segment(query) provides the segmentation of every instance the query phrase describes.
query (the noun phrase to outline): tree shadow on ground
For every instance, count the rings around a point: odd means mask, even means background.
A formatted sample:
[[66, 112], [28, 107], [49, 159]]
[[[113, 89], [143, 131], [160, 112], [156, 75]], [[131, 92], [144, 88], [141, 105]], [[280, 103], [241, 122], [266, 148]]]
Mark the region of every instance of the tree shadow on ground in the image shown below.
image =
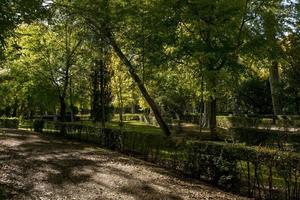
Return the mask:
[[[105, 188], [108, 192], [125, 194], [137, 199], [182, 199], [180, 196], [159, 190], [153, 186], [153, 183], [144, 181], [143, 179], [136, 177], [126, 171], [110, 166], [109, 163], [117, 163], [121, 165], [145, 166], [145, 162], [134, 159], [130, 159], [117, 153], [99, 149], [94, 150], [92, 145], [81, 144], [77, 142], [73, 142], [62, 139], [56, 139], [52, 137], [40, 136], [28, 132], [22, 135], [17, 131], [5, 135], [0, 137], [1, 140], [18, 140], [15, 145], [1, 147], [0, 142], [0, 173], [5, 176], [5, 180], [0, 178], [0, 183], [7, 192], [9, 199], [20, 199], [27, 198], [31, 199], [32, 195], [36, 194], [35, 188], [40, 184], [45, 184], [49, 185], [53, 188], [68, 188], [72, 186], [76, 187], [83, 183], [86, 184], [93, 184], [97, 187]], [[105, 184], [105, 180], [95, 180], [95, 174], [104, 175], [124, 180], [124, 184], [120, 185], [120, 188]], [[169, 191], [172, 189], [165, 186], [164, 187]], [[18, 143], [21, 139], [22, 143]], [[94, 191], [87, 191], [92, 193]]]

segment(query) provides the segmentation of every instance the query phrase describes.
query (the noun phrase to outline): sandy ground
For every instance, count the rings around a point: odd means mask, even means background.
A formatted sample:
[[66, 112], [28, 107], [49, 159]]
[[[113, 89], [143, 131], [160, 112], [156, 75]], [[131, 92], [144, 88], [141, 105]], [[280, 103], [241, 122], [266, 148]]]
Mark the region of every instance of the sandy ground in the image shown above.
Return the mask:
[[16, 130], [0, 130], [0, 187], [6, 191], [7, 198], [19, 200], [24, 199], [28, 200], [33, 199], [55, 199], [59, 200], [68, 199], [80, 199], [84, 200], [93, 199], [122, 199], [126, 200], [137, 199], [145, 200], [156, 199], [170, 199], [174, 200], [189, 199], [246, 199], [244, 198], [227, 193], [203, 183], [181, 178], [167, 171], [149, 163], [111, 151], [105, 150], [89, 144], [82, 144], [48, 136], [42, 136], [31, 132]]

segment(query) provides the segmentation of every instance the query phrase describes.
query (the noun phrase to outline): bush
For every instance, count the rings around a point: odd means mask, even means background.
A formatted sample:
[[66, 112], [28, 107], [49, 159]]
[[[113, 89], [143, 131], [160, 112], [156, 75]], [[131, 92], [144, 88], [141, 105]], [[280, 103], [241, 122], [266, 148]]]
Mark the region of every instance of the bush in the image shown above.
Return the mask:
[[300, 135], [297, 133], [275, 130], [258, 129], [252, 128], [235, 128], [230, 130], [231, 133], [235, 142], [243, 142], [249, 145], [269, 146], [274, 147], [281, 149], [286, 150], [285, 145], [288, 143], [296, 146], [295, 147], [300, 144]]
[[33, 130], [36, 132], [43, 132], [43, 128], [44, 128], [45, 121], [40, 119], [37, 119], [33, 121]]
[[233, 116], [217, 116], [217, 123], [218, 127], [227, 128], [243, 128], [241, 127], [248, 128], [255, 128], [257, 127], [270, 128], [275, 125], [277, 127], [284, 128], [300, 127], [300, 123], [299, 119], [292, 116], [278, 116], [276, 120], [275, 119], [275, 124], [272, 118], [254, 117]]
[[212, 184], [220, 186], [229, 189], [234, 190], [239, 187], [238, 173], [237, 168], [237, 161], [231, 154], [227, 154], [221, 149], [215, 148], [215, 145], [208, 145], [208, 143], [192, 143], [185, 145], [183, 151], [185, 155], [185, 162], [183, 170], [184, 173], [187, 173], [194, 177], [206, 180], [209, 180]]
[[0, 118], [0, 127], [3, 128], [12, 128], [17, 129], [19, 126], [19, 119], [17, 118]]
[[189, 144], [189, 150], [184, 152], [187, 159], [185, 161], [185, 170], [197, 178], [202, 177], [231, 190], [240, 191], [247, 191], [248, 195], [258, 197], [258, 199], [299, 199], [298, 196], [300, 189], [298, 186], [298, 174], [300, 171], [300, 155], [296, 153], [287, 152], [260, 147], [248, 147], [238, 144], [231, 144], [211, 142], [193, 142]]
[[123, 114], [123, 120], [126, 121], [136, 121], [140, 120], [140, 119], [142, 116], [142, 114]]

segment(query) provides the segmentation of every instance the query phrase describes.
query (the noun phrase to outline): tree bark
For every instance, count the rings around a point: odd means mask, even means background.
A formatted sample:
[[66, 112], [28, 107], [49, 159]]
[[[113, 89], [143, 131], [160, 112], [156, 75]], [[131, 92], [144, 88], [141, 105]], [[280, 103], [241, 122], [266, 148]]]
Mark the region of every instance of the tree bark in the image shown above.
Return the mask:
[[208, 127], [209, 119], [209, 111], [210, 103], [208, 101], [204, 101], [203, 108], [203, 115], [202, 124], [203, 128], [208, 128], [209, 126]]
[[112, 35], [108, 32], [105, 33], [108, 35], [106, 35], [108, 39], [110, 44], [113, 48], [115, 52], [120, 59], [127, 68], [131, 76], [136, 83], [138, 87], [143, 95], [145, 99], [151, 108], [158, 123], [160, 127], [167, 136], [171, 135], [169, 128], [163, 119], [157, 105], [156, 104], [149, 94], [144, 85], [142, 81], [137, 74], [133, 65], [132, 64], [123, 53], [121, 49], [119, 47]]
[[282, 114], [281, 106], [280, 101], [280, 91], [279, 76], [278, 63], [277, 61], [273, 61], [273, 62], [269, 69], [269, 81], [271, 93], [273, 109], [273, 113], [275, 117], [276, 116]]
[[123, 127], [123, 105], [122, 90], [121, 80], [119, 77], [119, 79], [118, 82], [119, 80], [118, 87], [119, 87], [118, 90], [119, 88], [118, 92], [119, 108], [119, 122], [120, 120], [119, 125], [121, 127]]
[[98, 61], [95, 60], [92, 66], [92, 72], [91, 76], [92, 82], [92, 91], [91, 108], [91, 118], [94, 122], [99, 121], [99, 118], [97, 112], [99, 110], [98, 107], [100, 103], [99, 98], [100, 94], [99, 87], [100, 83], [99, 82], [99, 65]]
[[218, 139], [217, 138], [217, 122], [216, 118], [217, 112], [217, 105], [216, 103], [217, 101], [215, 96], [217, 88], [216, 89], [217, 81], [217, 73], [215, 72], [214, 71], [211, 77], [210, 77], [208, 81], [208, 85], [211, 89], [212, 94], [211, 92], [209, 99], [208, 106], [207, 105], [208, 111], [208, 126], [210, 130], [211, 139], [214, 140]]
[[276, 37], [276, 35], [278, 31], [279, 24], [279, 20], [276, 16], [272, 11], [267, 11], [262, 15], [264, 24], [263, 23], [266, 38], [269, 48], [268, 46], [269, 59], [272, 63], [269, 68], [269, 81], [271, 93], [272, 102], [274, 119], [275, 121], [275, 116], [282, 114], [282, 112], [280, 102], [280, 96], [279, 73], [278, 58], [280, 55], [279, 53], [281, 48]]
[[294, 97], [295, 101], [296, 113], [298, 116], [300, 114], [300, 110], [299, 99], [297, 91], [294, 92], [295, 98]]
[[71, 122], [74, 122], [74, 110], [73, 99], [72, 84], [72, 80], [70, 76], [69, 85], [69, 91], [70, 95], [69, 93], [70, 97], [69, 95], [70, 101], [70, 105], [71, 109], [70, 110], [70, 115], [71, 113], [70, 118]]
[[211, 138], [212, 140], [216, 140], [217, 138], [217, 120], [216, 122], [217, 108], [216, 99], [211, 97], [211, 99], [209, 103], [209, 125], [208, 123], [210, 130], [211, 134]]
[[60, 97], [60, 114], [61, 120], [62, 122], [66, 121], [65, 117], [66, 109], [65, 97], [61, 96]]
[[104, 76], [105, 76], [104, 72], [105, 64], [103, 60], [101, 60], [100, 63], [100, 95], [101, 111], [101, 122], [102, 128], [105, 128], [105, 112], [104, 97], [105, 93], [104, 90], [105, 86], [104, 83], [105, 85], [104, 81], [105, 83]]

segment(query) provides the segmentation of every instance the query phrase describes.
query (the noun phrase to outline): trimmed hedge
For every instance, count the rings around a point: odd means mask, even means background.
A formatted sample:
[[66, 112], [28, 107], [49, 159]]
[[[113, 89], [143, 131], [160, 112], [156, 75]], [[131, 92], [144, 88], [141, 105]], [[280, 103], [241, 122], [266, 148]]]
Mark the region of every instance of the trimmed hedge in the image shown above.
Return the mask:
[[[273, 120], [271, 117], [259, 116], [248, 116], [250, 117], [242, 116], [217, 116], [217, 126], [219, 127], [228, 129], [229, 128], [239, 128], [244, 127], [251, 128], [262, 127], [269, 128], [275, 125]], [[276, 120], [276, 126], [286, 128], [299, 128], [300, 126], [300, 121], [299, 116], [278, 116]], [[184, 121], [192, 123], [199, 124], [199, 118], [200, 118], [199, 114], [188, 114], [183, 117]]]
[[290, 116], [279, 116], [276, 120], [276, 124], [274, 124], [274, 122], [272, 118], [251, 117], [231, 116], [217, 116], [217, 123], [218, 127], [225, 128], [240, 128], [244, 127], [249, 128], [255, 128], [259, 127], [270, 128], [273, 126], [285, 128], [296, 128], [300, 127], [300, 122], [297, 118]]
[[2, 118], [4, 117], [0, 118], [0, 127], [3, 128], [13, 128], [17, 129], [19, 125], [19, 119], [17, 118]]
[[33, 122], [33, 130], [36, 132], [42, 132], [43, 130], [45, 121], [41, 119], [35, 119]]
[[300, 155], [296, 153], [288, 152], [261, 147], [247, 147], [243, 145], [220, 142], [198, 141], [176, 141], [159, 134], [143, 134], [136, 132], [128, 132], [119, 130], [103, 129], [83, 125], [48, 122], [45, 126], [44, 132], [57, 134], [69, 138], [96, 143], [103, 147], [124, 153], [133, 155], [138, 157], [158, 164], [164, 167], [175, 170], [197, 179], [209, 181], [213, 184], [224, 188], [228, 190], [238, 192], [259, 199], [300, 199], [300, 160]]
[[[269, 146], [278, 148], [284, 150], [297, 150], [294, 148], [298, 148], [300, 144], [300, 133], [298, 132], [293, 132], [274, 130], [259, 129], [251, 128], [234, 128], [229, 130], [232, 134], [234, 142], [243, 142], [247, 144], [248, 145], [252, 145]], [[285, 144], [289, 144], [293, 146], [287, 148]]]

